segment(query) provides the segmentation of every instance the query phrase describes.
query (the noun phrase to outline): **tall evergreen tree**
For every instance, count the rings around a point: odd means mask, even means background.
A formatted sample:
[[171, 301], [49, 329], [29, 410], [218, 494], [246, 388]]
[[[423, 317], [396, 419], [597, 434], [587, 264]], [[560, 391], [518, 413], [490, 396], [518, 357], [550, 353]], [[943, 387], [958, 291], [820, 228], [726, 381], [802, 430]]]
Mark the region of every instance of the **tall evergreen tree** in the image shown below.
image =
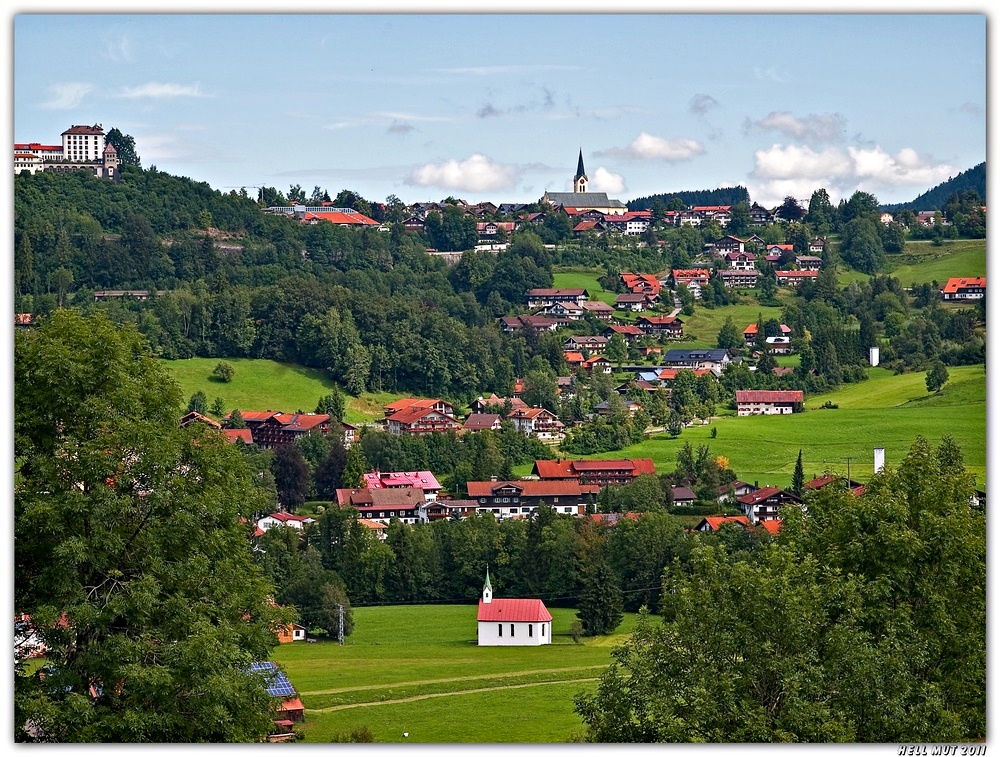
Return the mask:
[[804, 488], [804, 475], [802, 459], [802, 451], [800, 448], [798, 455], [791, 482], [791, 491], [797, 496], [802, 496]]
[[583, 626], [584, 634], [588, 636], [603, 635], [613, 632], [623, 620], [623, 597], [617, 576], [603, 558], [591, 568], [584, 580], [584, 586], [578, 609], [577, 615]]

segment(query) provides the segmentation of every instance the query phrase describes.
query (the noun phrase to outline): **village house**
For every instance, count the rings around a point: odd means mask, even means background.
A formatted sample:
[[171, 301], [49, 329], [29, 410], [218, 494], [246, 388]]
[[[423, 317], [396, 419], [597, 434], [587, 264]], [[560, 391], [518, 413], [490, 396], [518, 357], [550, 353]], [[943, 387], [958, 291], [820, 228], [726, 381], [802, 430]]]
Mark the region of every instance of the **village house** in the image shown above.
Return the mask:
[[435, 432], [457, 431], [461, 429], [461, 423], [453, 416], [434, 409], [418, 406], [414, 406], [395, 413], [385, 419], [386, 429], [389, 433], [397, 436], [405, 434], [416, 435]]
[[499, 431], [502, 426], [503, 416], [493, 413], [472, 413], [466, 418], [462, 428], [463, 432], [470, 433], [476, 433], [484, 430]]
[[581, 366], [586, 372], [591, 374], [595, 372], [607, 374], [611, 374], [613, 369], [610, 361], [602, 355], [595, 355], [584, 360]]
[[818, 270], [792, 270], [790, 271], [777, 271], [775, 274], [778, 285], [797, 286], [803, 281], [815, 281], [818, 275]]
[[671, 274], [675, 287], [695, 283], [702, 287], [708, 284], [711, 272], [708, 268], [697, 268], [695, 269], [672, 269]]
[[545, 408], [536, 407], [513, 410], [508, 417], [519, 431], [526, 436], [534, 436], [543, 441], [558, 441], [565, 438], [564, 425], [555, 414]]
[[362, 475], [362, 482], [364, 487], [370, 489], [417, 488], [423, 492], [426, 500], [430, 502], [435, 500], [442, 487], [432, 472], [428, 470], [424, 470], [412, 472], [382, 472], [375, 470]]
[[834, 485], [839, 488], [844, 489], [858, 496], [863, 494], [865, 486], [863, 483], [848, 479], [846, 477], [832, 474], [828, 472], [820, 476], [804, 483], [803, 487], [806, 492], [815, 491]]
[[798, 497], [777, 487], [766, 486], [736, 499], [737, 503], [744, 515], [754, 524], [764, 521], [775, 520], [779, 518], [778, 514], [781, 508], [790, 504], [794, 504], [804, 509], [803, 501]]
[[546, 307], [557, 302], [574, 304], [578, 306], [589, 299], [589, 295], [586, 289], [574, 288], [537, 288], [527, 291], [527, 304], [530, 309]]
[[718, 275], [726, 288], [733, 289], [752, 289], [756, 287], [761, 274], [755, 268], [747, 270], [721, 269], [718, 271]]
[[559, 320], [542, 316], [524, 315], [526, 316], [507, 316], [500, 318], [500, 325], [503, 332], [508, 334], [520, 331], [527, 331], [537, 333], [541, 333], [549, 331], [555, 331], [560, 324]]
[[296, 641], [304, 641], [307, 635], [307, 631], [306, 627], [296, 623], [291, 623], [281, 627], [277, 630], [277, 636], [279, 643], [292, 643]]
[[671, 486], [671, 492], [674, 506], [690, 506], [695, 504], [696, 496], [693, 490], [686, 486]]
[[560, 323], [567, 323], [575, 321], [581, 321], [584, 317], [585, 311], [583, 307], [574, 304], [561, 302], [557, 302], [541, 309], [537, 314], [554, 319]]
[[[758, 324], [755, 322], [748, 325], [743, 332], [744, 343], [749, 347], [755, 345], [757, 341], [758, 331]], [[791, 329], [786, 324], [779, 324], [780, 335], [784, 337], [790, 337], [791, 333]]]
[[648, 458], [637, 459], [547, 460], [536, 460], [531, 473], [546, 481], [577, 481], [581, 483], [601, 487], [609, 485], [624, 485], [632, 482], [639, 476], [644, 474], [655, 475], [656, 471], [652, 460]]
[[268, 661], [252, 662], [249, 668], [250, 672], [260, 675], [265, 679], [268, 693], [277, 703], [273, 713], [275, 731], [268, 737], [268, 741], [273, 742], [290, 741], [295, 739], [293, 724], [304, 721], [304, 706], [296, 691], [284, 672], [274, 662]]
[[[633, 400], [625, 400], [624, 403], [626, 412], [629, 418], [633, 417], [640, 411], [645, 408], [642, 404]], [[609, 405], [608, 401], [602, 401], [593, 407], [594, 412], [600, 416], [606, 417], [609, 413]]]
[[815, 237], [809, 241], [808, 251], [811, 253], [820, 253], [824, 252], [826, 245], [826, 239], [822, 237]]
[[479, 646], [539, 646], [551, 643], [552, 627], [552, 617], [542, 601], [538, 599], [502, 599], [493, 597], [489, 574], [487, 569], [486, 579], [478, 608], [477, 619], [477, 638]]
[[974, 278], [950, 278], [946, 284], [942, 291], [942, 298], [946, 301], [966, 301], [982, 299], [985, 295], [986, 283], [986, 277], [976, 277]]
[[498, 412], [500, 409], [505, 408], [509, 405], [510, 410], [527, 407], [526, 403], [518, 397], [505, 398], [499, 397], [494, 392], [488, 397], [484, 398], [480, 396], [468, 406], [475, 413], [483, 413]]
[[680, 318], [673, 316], [657, 316], [643, 315], [636, 318], [636, 326], [646, 334], [659, 336], [663, 338], [678, 339], [683, 338], [683, 323]]
[[802, 255], [795, 256], [795, 263], [800, 270], [819, 271], [822, 267], [822, 258], [818, 256]]
[[581, 516], [585, 514], [588, 502], [592, 502], [599, 492], [600, 486], [564, 480], [536, 480], [502, 481], [467, 481], [468, 497], [477, 501], [477, 511], [481, 513], [491, 513], [498, 519], [531, 518], [541, 504], [547, 505], [559, 513]]
[[802, 407], [804, 393], [800, 390], [739, 390], [735, 391], [738, 416], [743, 416], [767, 414], [791, 414]]
[[427, 505], [424, 509], [428, 522], [443, 520], [463, 519], [475, 516], [478, 504], [475, 500], [465, 499], [440, 498]]
[[663, 360], [664, 367], [698, 369], [705, 369], [723, 371], [732, 360], [727, 350], [715, 348], [717, 349], [674, 349], [668, 350]]
[[260, 519], [256, 522], [256, 526], [261, 532], [265, 532], [274, 527], [279, 526], [283, 526], [293, 528], [301, 531], [308, 525], [316, 523], [315, 519], [309, 516], [295, 514], [284, 512], [275, 512]]
[[712, 252], [718, 256], [723, 257], [731, 253], [745, 253], [745, 241], [735, 236], [728, 235], [720, 238], [710, 245]]
[[589, 313], [600, 320], [611, 320], [614, 314], [614, 308], [610, 305], [602, 301], [586, 301], [581, 304], [584, 314]]
[[427, 521], [425, 509], [428, 503], [423, 490], [415, 487], [403, 487], [399, 488], [377, 489], [360, 488], [356, 489], [336, 489], [336, 502], [341, 508], [353, 507], [359, 512], [359, 519], [378, 520], [388, 525], [394, 517], [404, 523], [413, 524]]
[[640, 312], [655, 306], [658, 300], [658, 295], [639, 292], [630, 292], [617, 295], [615, 301], [615, 308], [621, 310], [628, 310], [634, 312]]
[[563, 350], [587, 351], [592, 355], [603, 353], [607, 346], [609, 339], [605, 336], [573, 335], [568, 338], [563, 344]]
[[632, 324], [614, 324], [607, 327], [602, 333], [605, 338], [610, 339], [612, 335], [616, 333], [621, 335], [628, 344], [643, 337], [645, 333], [638, 325]]
[[751, 271], [755, 270], [756, 257], [753, 254], [745, 252], [730, 252], [725, 255], [725, 259], [729, 269], [739, 271]]
[[737, 516], [707, 516], [700, 521], [694, 530], [700, 532], [706, 532], [713, 533], [718, 531], [720, 527], [726, 524], [730, 524], [745, 528], [749, 527], [750, 523], [747, 517], [743, 515]]
[[718, 492], [717, 501], [721, 503], [732, 500], [750, 493], [758, 488], [751, 484], [738, 480], [734, 480], [720, 486]]
[[656, 276], [651, 274], [637, 274], [629, 272], [624, 272], [620, 274], [621, 282], [629, 292], [636, 293], [644, 293], [658, 295], [662, 286]]

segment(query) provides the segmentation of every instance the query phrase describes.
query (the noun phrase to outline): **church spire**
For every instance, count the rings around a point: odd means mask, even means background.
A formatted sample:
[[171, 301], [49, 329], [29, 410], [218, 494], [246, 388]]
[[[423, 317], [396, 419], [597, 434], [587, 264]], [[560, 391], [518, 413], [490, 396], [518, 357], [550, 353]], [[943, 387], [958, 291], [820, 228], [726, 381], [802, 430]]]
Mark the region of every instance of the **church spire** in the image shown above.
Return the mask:
[[587, 191], [587, 185], [588, 179], [585, 171], [581, 147], [579, 154], [577, 171], [573, 183], [573, 189], [574, 193], [582, 193]]
[[483, 590], [482, 600], [484, 604], [489, 604], [492, 600], [492, 589], [487, 564], [486, 574], [486, 578]]

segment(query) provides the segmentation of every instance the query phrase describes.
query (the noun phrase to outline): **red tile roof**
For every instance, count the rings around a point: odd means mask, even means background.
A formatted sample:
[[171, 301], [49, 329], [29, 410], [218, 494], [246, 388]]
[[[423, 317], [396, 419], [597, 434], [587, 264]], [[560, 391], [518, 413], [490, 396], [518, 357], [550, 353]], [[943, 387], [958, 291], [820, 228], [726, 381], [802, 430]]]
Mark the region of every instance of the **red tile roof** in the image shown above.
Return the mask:
[[803, 402], [803, 390], [776, 390], [772, 391], [764, 390], [739, 390], [735, 392], [737, 403], [776, 403]]
[[246, 428], [242, 429], [222, 429], [223, 433], [232, 444], [239, 440], [249, 445], [253, 443], [251, 430]]
[[551, 621], [552, 617], [542, 601], [538, 599], [494, 599], [489, 604], [480, 599], [477, 620], [481, 622], [544, 622]]
[[[739, 516], [708, 516], [703, 519], [702, 523], [707, 523], [710, 531], [714, 532], [718, 530], [721, 525], [728, 523], [740, 525], [746, 527], [750, 525], [747, 516], [741, 515]], [[698, 530], [702, 530], [699, 523]]]
[[949, 294], [956, 293], [961, 289], [970, 288], [986, 288], [986, 277], [980, 277], [978, 278], [950, 278], [942, 291]]

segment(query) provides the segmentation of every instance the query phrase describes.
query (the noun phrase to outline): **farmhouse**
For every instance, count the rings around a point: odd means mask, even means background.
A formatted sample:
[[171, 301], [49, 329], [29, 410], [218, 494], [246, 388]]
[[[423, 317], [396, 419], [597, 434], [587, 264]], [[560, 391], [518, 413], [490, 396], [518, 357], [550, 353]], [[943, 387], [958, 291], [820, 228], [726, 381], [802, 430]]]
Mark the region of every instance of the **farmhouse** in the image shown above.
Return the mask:
[[942, 291], [942, 296], [945, 301], [980, 300], [985, 296], [986, 280], [985, 276], [976, 278], [950, 278], [946, 284]]
[[585, 513], [587, 503], [599, 493], [599, 486], [570, 481], [536, 480], [502, 481], [467, 481], [468, 496], [478, 502], [477, 509], [480, 513], [490, 512], [498, 519], [508, 519], [530, 518], [543, 502], [558, 512], [578, 516]]
[[778, 513], [780, 508], [792, 503], [803, 508], [803, 501], [795, 495], [776, 487], [764, 487], [741, 497], [737, 498], [737, 502], [741, 510], [751, 523], [755, 523], [771, 520], [779, 519]]
[[549, 306], [558, 302], [571, 304], [579, 306], [590, 298], [586, 289], [578, 288], [537, 288], [527, 291], [527, 304], [529, 308], [544, 307]]
[[622, 485], [630, 483], [643, 474], [657, 474], [652, 459], [642, 459], [574, 460], [536, 460], [531, 473], [544, 481], [578, 481], [583, 484], [596, 485], [601, 487], [613, 484]]
[[304, 721], [304, 705], [284, 672], [280, 670], [274, 662], [265, 661], [251, 663], [249, 670], [265, 678], [269, 695], [278, 701], [277, 707], [274, 713], [275, 732], [269, 737], [268, 741], [280, 741], [291, 740], [295, 738], [292, 729], [295, 723]]
[[792, 414], [797, 406], [801, 406], [803, 399], [803, 394], [801, 390], [791, 391], [737, 390], [736, 397], [738, 416], [745, 416], [763, 414]]
[[777, 271], [775, 274], [778, 285], [784, 285], [797, 286], [804, 280], [815, 281], [818, 276], [818, 270], [793, 270], [789, 271]]
[[512, 421], [520, 432], [527, 436], [534, 436], [543, 441], [561, 440], [565, 438], [564, 425], [555, 414], [544, 408], [536, 407], [515, 410], [509, 414], [508, 418]]
[[538, 599], [493, 599], [488, 569], [482, 597], [479, 603], [477, 619], [478, 625], [477, 634], [479, 646], [538, 646], [551, 643], [552, 617], [542, 601]]
[[425, 508], [428, 502], [422, 490], [415, 487], [376, 489], [336, 489], [336, 502], [341, 508], [348, 507], [357, 508], [360, 518], [380, 521], [388, 525], [394, 516], [403, 523], [413, 524], [427, 520]]
[[665, 367], [696, 369], [700, 368], [724, 370], [731, 361], [728, 351], [724, 349], [671, 349], [665, 354], [663, 362]]
[[696, 531], [705, 532], [717, 532], [722, 525], [729, 524], [733, 524], [745, 528], [749, 526], [749, 522], [746, 516], [741, 515], [739, 516], [706, 516], [695, 528]]

